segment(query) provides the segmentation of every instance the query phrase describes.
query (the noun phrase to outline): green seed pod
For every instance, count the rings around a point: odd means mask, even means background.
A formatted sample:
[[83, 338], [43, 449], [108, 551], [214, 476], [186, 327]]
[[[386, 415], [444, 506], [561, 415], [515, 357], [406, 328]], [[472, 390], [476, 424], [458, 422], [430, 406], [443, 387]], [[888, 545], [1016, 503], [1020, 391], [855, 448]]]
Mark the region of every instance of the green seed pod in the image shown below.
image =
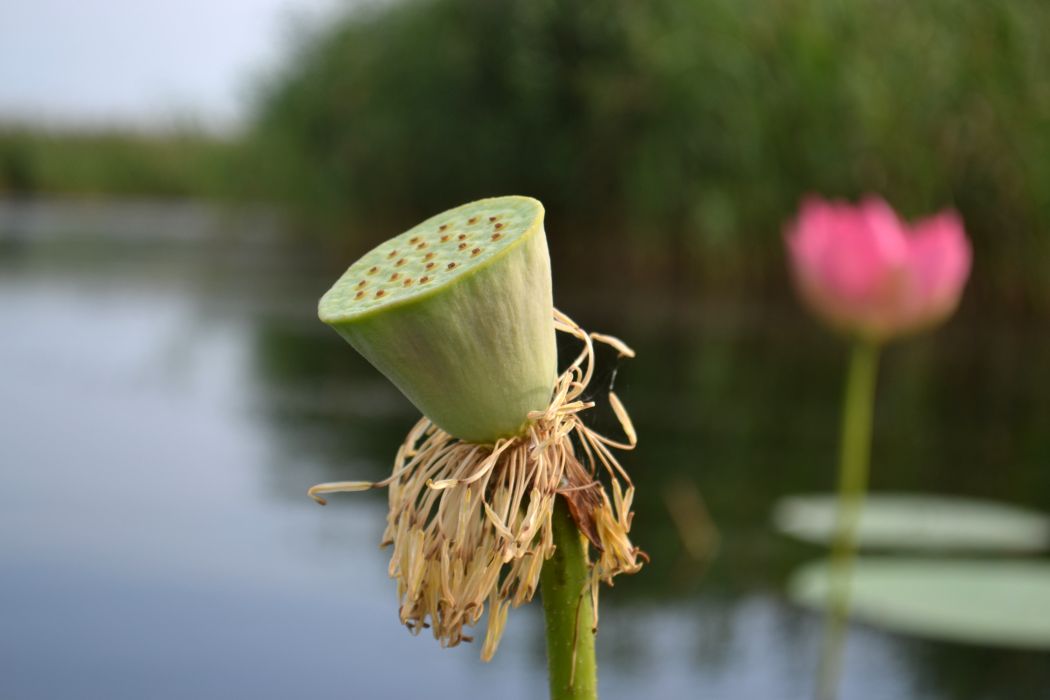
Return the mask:
[[403, 392], [424, 415], [451, 435], [467, 441], [485, 443], [520, 434], [526, 426], [528, 412], [546, 409], [551, 397], [557, 364], [549, 256], [543, 226], [544, 207], [537, 200], [519, 195], [479, 200], [444, 212], [383, 243], [356, 261], [320, 300], [319, 315]]

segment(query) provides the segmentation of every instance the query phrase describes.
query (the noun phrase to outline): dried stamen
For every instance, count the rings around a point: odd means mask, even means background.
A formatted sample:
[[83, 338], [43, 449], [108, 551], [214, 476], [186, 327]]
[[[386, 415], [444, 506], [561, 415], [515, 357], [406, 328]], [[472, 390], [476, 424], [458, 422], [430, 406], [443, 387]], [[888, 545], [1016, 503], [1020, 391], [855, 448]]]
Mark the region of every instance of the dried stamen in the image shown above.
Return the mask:
[[388, 571], [398, 581], [401, 620], [414, 634], [429, 627], [444, 647], [474, 639], [464, 631], [478, 623], [488, 607], [488, 623], [481, 655], [490, 660], [498, 645], [510, 609], [531, 600], [538, 587], [541, 567], [554, 552], [551, 515], [557, 496], [565, 498], [576, 523], [594, 546], [598, 558], [591, 562], [589, 584], [580, 597], [591, 596], [596, 626], [598, 584], [618, 574], [637, 572], [646, 556], [629, 541], [634, 487], [609, 447], [631, 449], [636, 442], [635, 431], [619, 399], [610, 393], [610, 403], [627, 437], [627, 443], [613, 441], [585, 426], [579, 414], [595, 405], [582, 399], [594, 370], [593, 341], [608, 343], [622, 353], [628, 347], [610, 337], [586, 333], [561, 313], [555, 312], [555, 328], [573, 335], [585, 345], [582, 352], [557, 380], [548, 409], [530, 414], [526, 434], [484, 446], [460, 441], [422, 418], [409, 433], [397, 454], [391, 476], [379, 482], [338, 482], [314, 486], [309, 494], [323, 504], [321, 494], [389, 487], [390, 509], [382, 543], [394, 545]]

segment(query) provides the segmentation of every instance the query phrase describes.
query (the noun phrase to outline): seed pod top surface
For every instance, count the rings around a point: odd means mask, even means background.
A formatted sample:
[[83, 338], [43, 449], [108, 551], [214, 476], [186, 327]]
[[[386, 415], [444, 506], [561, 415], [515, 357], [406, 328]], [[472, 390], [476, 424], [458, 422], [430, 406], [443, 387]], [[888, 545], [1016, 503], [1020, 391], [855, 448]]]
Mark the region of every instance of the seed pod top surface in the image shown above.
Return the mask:
[[432, 421], [457, 438], [486, 443], [522, 432], [529, 412], [546, 409], [555, 377], [556, 359], [549, 257], [543, 227], [543, 207], [535, 198], [511, 196], [480, 200], [443, 212], [377, 246], [352, 265], [319, 302], [319, 315], [385, 375]]
[[535, 229], [542, 226], [543, 209], [539, 202], [531, 198], [510, 196], [482, 200], [458, 207], [432, 217], [403, 233], [380, 244], [354, 263], [322, 298], [319, 307], [319, 317], [326, 323], [345, 322], [432, 294], [491, 263]]

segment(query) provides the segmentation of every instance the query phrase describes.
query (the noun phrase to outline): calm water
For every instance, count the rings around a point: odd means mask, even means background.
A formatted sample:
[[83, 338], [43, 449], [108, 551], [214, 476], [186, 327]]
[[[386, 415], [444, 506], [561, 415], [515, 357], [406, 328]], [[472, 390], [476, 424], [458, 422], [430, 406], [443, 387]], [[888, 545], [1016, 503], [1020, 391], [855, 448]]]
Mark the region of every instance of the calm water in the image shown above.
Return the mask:
[[[386, 553], [377, 548], [386, 506], [382, 494], [347, 495], [320, 509], [304, 493], [317, 480], [382, 476], [402, 435], [415, 420], [412, 407], [314, 317], [315, 301], [345, 261], [322, 261], [280, 243], [266, 218], [229, 219], [198, 207], [139, 205], [0, 209], [0, 698], [541, 698], [546, 693], [539, 605], [513, 612], [496, 661], [483, 665], [472, 646], [442, 651], [431, 638], [414, 638], [398, 625], [393, 584], [386, 576]], [[781, 494], [826, 489], [832, 478], [842, 348], [796, 312], [791, 300], [692, 302], [629, 288], [592, 292], [565, 283], [558, 304], [581, 323], [631, 340], [640, 358], [617, 369], [617, 389], [635, 418], [643, 446], [624, 460], [638, 482], [636, 541], [653, 556], [653, 565], [604, 593], [599, 649], [603, 698], [806, 698], [812, 690], [820, 620], [787, 602], [780, 591], [789, 571], [822, 552], [778, 537], [768, 529], [769, 509]], [[874, 488], [980, 495], [1050, 510], [1050, 368], [1050, 337], [1044, 327], [966, 310], [943, 332], [893, 347], [882, 366]], [[924, 642], [858, 626], [850, 631], [843, 698], [1001, 699], [1050, 697], [1050, 655]], [[690, 551], [668, 510], [668, 498], [695, 488], [717, 528], [717, 552]]]

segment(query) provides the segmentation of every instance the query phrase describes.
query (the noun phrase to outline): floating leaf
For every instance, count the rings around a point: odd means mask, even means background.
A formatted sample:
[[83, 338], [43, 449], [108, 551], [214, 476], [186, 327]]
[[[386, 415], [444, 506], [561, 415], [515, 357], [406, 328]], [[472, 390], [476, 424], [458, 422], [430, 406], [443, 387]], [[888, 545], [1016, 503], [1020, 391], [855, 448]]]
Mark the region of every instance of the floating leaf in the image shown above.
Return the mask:
[[[983, 552], [1038, 552], [1050, 547], [1050, 519], [1039, 513], [1013, 506], [980, 500], [905, 494], [877, 494], [868, 496], [862, 511], [857, 533], [857, 547], [864, 548], [918, 550], [943, 550]], [[835, 528], [836, 500], [833, 495], [803, 495], [783, 498], [774, 508], [773, 525], [781, 532], [805, 541], [821, 544], [829, 543]]]
[[[931, 560], [900, 558], [861, 558], [855, 562], [851, 584], [851, 615], [858, 620], [896, 632], [939, 640], [1018, 648], [1050, 649], [1050, 563], [1041, 561], [1007, 560]], [[828, 595], [829, 561], [819, 561], [804, 566], [792, 576], [788, 588], [792, 599], [809, 607], [823, 609]]]

